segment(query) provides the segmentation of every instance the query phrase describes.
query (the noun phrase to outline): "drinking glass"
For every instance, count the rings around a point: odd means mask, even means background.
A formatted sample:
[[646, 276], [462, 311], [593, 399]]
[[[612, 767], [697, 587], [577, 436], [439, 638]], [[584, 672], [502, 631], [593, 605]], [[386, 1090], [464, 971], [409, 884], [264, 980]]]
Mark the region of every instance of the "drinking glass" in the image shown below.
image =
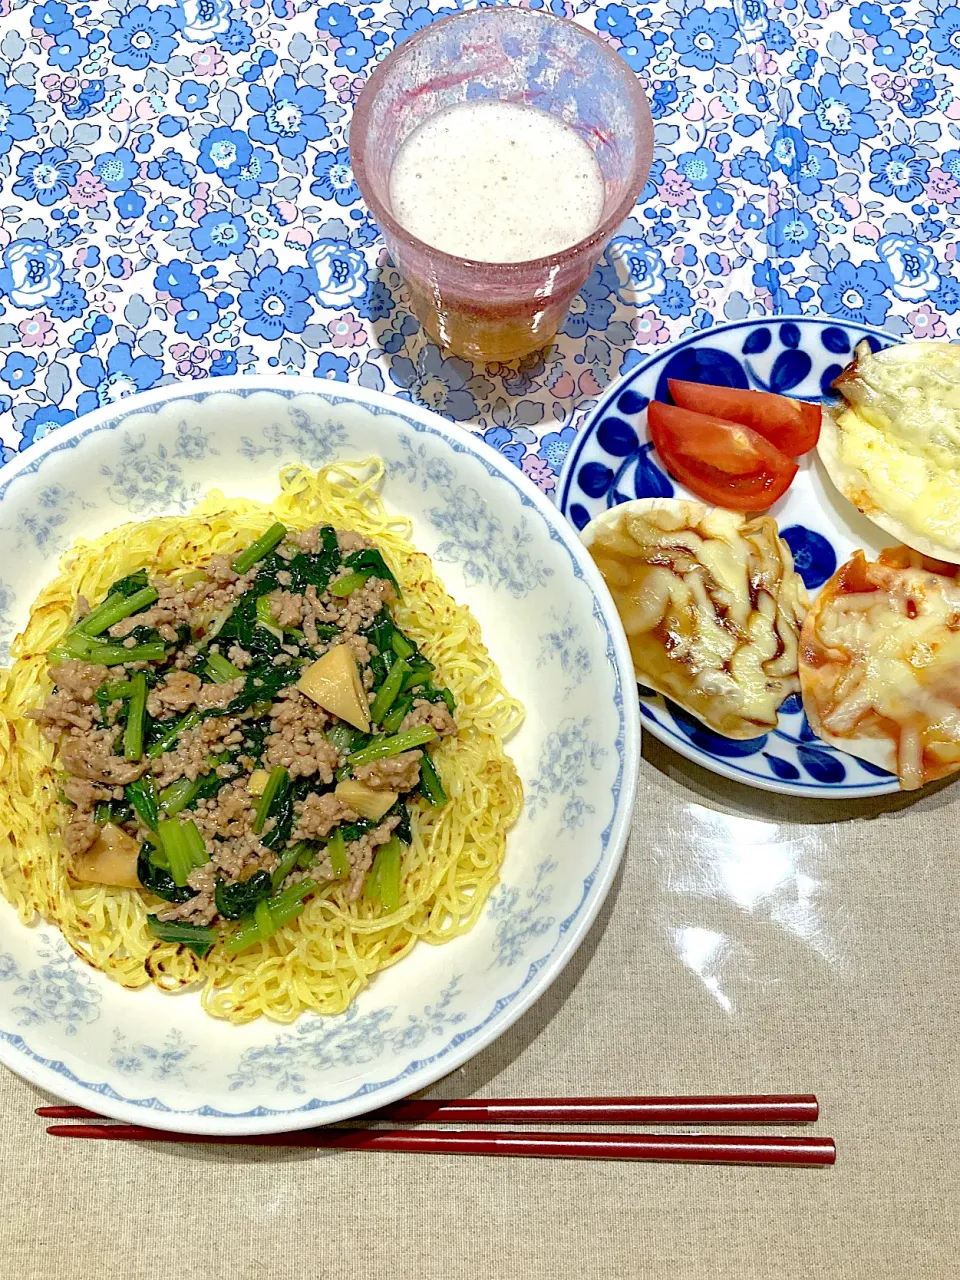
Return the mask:
[[[633, 72], [612, 48], [575, 23], [535, 10], [497, 6], [465, 12], [436, 22], [408, 39], [377, 67], [359, 96], [351, 126], [350, 149], [354, 174], [366, 202], [381, 229], [390, 254], [407, 281], [413, 310], [432, 339], [460, 355], [479, 362], [510, 361], [548, 345], [614, 231], [629, 213], [647, 178], [653, 149], [653, 125], [646, 97]], [[570, 126], [591, 147], [604, 181], [602, 220], [590, 235], [565, 250], [524, 262], [493, 263], [450, 255], [413, 236], [393, 217], [388, 196], [392, 161], [411, 132], [437, 112], [475, 98], [493, 98], [546, 110]]]

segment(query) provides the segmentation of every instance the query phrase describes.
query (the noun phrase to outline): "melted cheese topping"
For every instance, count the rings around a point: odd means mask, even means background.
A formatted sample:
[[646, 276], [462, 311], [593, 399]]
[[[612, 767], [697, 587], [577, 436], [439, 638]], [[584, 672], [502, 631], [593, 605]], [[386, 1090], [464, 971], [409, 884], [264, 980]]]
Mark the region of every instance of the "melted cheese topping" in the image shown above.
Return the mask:
[[872, 507], [902, 522], [906, 539], [911, 533], [930, 540], [945, 550], [960, 550], [960, 345], [915, 341], [872, 354], [864, 343], [858, 348], [855, 360], [836, 383], [850, 407], [836, 417], [838, 462], [856, 475], [852, 482], [861, 500], [847, 493], [868, 516]]
[[748, 519], [742, 514], [677, 500], [642, 500], [615, 508], [586, 528], [583, 538], [609, 587], [625, 627], [638, 680], [668, 696], [725, 737], [750, 738], [776, 727], [779, 704], [799, 687], [797, 671], [799, 632], [806, 605], [806, 591], [772, 517]]
[[960, 769], [960, 585], [956, 569], [899, 548], [882, 553], [877, 563], [867, 563], [860, 551], [829, 580], [805, 622], [801, 639], [800, 674], [805, 710], [815, 732], [830, 743], [897, 772], [902, 786], [909, 790]]

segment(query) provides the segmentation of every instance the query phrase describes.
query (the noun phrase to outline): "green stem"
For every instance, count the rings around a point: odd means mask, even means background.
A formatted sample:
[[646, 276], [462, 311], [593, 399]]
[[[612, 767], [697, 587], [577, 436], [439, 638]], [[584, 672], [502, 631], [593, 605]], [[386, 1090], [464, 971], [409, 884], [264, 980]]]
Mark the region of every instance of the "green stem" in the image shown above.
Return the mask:
[[384, 716], [381, 722], [382, 729], [389, 734], [393, 734], [397, 732], [413, 705], [413, 697], [404, 695], [397, 701], [388, 714]]
[[156, 915], [147, 915], [149, 929], [162, 941], [188, 946], [198, 957], [202, 958], [218, 938], [214, 928], [176, 921], [160, 921]]
[[208, 655], [206, 665], [208, 671], [214, 682], [219, 683], [226, 683], [242, 677], [242, 671], [221, 654], [213, 652]]
[[357, 733], [354, 729], [342, 722], [338, 722], [329, 728], [326, 732], [327, 739], [335, 748], [340, 755], [344, 755], [350, 750]]
[[380, 847], [376, 855], [371, 873], [376, 883], [377, 891], [383, 910], [389, 913], [398, 910], [400, 903], [400, 891], [401, 863], [403, 848], [398, 838], [394, 836]]
[[248, 572], [252, 567], [276, 548], [286, 535], [287, 531], [285, 526], [278, 522], [273, 525], [244, 551], [237, 556], [233, 563], [233, 570], [238, 574], [242, 575]]
[[170, 726], [161, 737], [147, 748], [146, 755], [148, 759], [155, 759], [173, 747], [182, 733], [197, 726], [201, 720], [201, 716], [198, 710], [192, 710]]
[[199, 867], [211, 860], [201, 833], [194, 820], [188, 820], [182, 824], [183, 837], [194, 867]]
[[[159, 797], [159, 807], [167, 817], [173, 817], [191, 806], [206, 785], [210, 773], [206, 772], [191, 780], [183, 776], [164, 788]], [[230, 760], [230, 752], [224, 752], [206, 757], [205, 762], [210, 772]]]
[[390, 669], [370, 708], [370, 718], [373, 723], [379, 723], [393, 705], [400, 693], [404, 680], [410, 669], [408, 662], [398, 657]]
[[445, 792], [436, 769], [429, 755], [424, 753], [420, 762], [420, 777], [421, 791], [424, 797], [432, 807], [442, 807], [449, 801]]
[[158, 823], [157, 832], [163, 851], [167, 858], [172, 879], [179, 888], [185, 886], [189, 875], [195, 866], [192, 848], [185, 834], [184, 825], [174, 818], [167, 818]]
[[283, 632], [271, 611], [269, 604], [269, 593], [257, 598], [255, 604], [255, 613], [257, 622], [269, 630], [282, 636]]
[[128, 596], [120, 594], [109, 595], [104, 601], [80, 622], [74, 630], [86, 636], [97, 636], [118, 622], [147, 608], [158, 600], [158, 592], [149, 586]]
[[146, 704], [147, 690], [144, 672], [138, 672], [130, 681], [131, 691], [126, 724], [123, 737], [123, 753], [126, 760], [134, 762], [140, 760], [143, 753], [143, 743], [146, 713]]
[[281, 856], [277, 866], [272, 873], [272, 887], [274, 891], [278, 890], [287, 876], [297, 864], [302, 854], [309, 851], [308, 842], [302, 841], [285, 850]]
[[103, 685], [100, 691], [108, 703], [130, 697], [133, 691], [133, 685], [131, 681], [127, 680]]
[[391, 647], [398, 658], [407, 659], [413, 656], [417, 652], [416, 647], [399, 629], [395, 629], [391, 636]]
[[433, 672], [434, 668], [430, 665], [420, 663], [413, 668], [405, 679], [403, 685], [403, 691], [405, 692], [412, 688], [428, 683]]
[[372, 571], [368, 572], [353, 572], [348, 574], [330, 585], [328, 589], [331, 595], [340, 598], [346, 597], [364, 585], [369, 578], [373, 576]]
[[54, 663], [71, 658], [81, 658], [95, 664], [111, 666], [125, 663], [159, 661], [165, 656], [166, 646], [161, 642], [150, 642], [130, 648], [117, 644], [97, 644], [82, 636], [73, 636], [50, 652], [49, 659]]
[[255, 911], [255, 920], [244, 926], [226, 942], [225, 949], [227, 954], [233, 956], [262, 941], [266, 941], [283, 926], [299, 916], [304, 908], [304, 899], [316, 890], [317, 886], [313, 880], [307, 878], [291, 886], [279, 894], [259, 903]]
[[326, 848], [327, 854], [329, 855], [334, 876], [338, 879], [346, 879], [350, 872], [350, 866], [347, 856], [344, 836], [341, 829], [337, 828], [330, 835]]
[[50, 651], [48, 656], [50, 664], [55, 664], [72, 659], [85, 659], [94, 643], [91, 638], [75, 631], [65, 635], [61, 642]]
[[274, 804], [286, 790], [289, 780], [289, 774], [284, 766], [276, 766], [271, 772], [267, 783], [258, 803], [255, 814], [252, 829], [255, 834], [260, 834]]
[[152, 830], [156, 830], [158, 819], [158, 802], [153, 775], [147, 774], [139, 779], [127, 785], [124, 790], [127, 801], [145, 826]]
[[184, 777], [176, 780], [163, 789], [159, 797], [159, 807], [169, 817], [173, 817], [188, 807], [196, 797], [202, 784], [200, 778], [192, 780]]
[[358, 751], [351, 753], [347, 758], [347, 762], [354, 767], [371, 763], [398, 755], [435, 740], [438, 735], [432, 727], [425, 725], [377, 741]]
[[380, 898], [380, 888], [379, 879], [380, 865], [375, 858], [374, 861], [366, 877], [363, 888], [363, 896], [365, 901], [372, 903], [377, 902]]

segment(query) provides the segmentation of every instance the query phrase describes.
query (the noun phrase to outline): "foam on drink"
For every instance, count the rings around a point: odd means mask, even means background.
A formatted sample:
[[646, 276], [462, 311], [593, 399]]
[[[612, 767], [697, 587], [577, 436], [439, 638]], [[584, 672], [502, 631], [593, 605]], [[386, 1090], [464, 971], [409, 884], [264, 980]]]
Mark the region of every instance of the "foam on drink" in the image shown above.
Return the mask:
[[574, 130], [552, 114], [528, 106], [491, 99], [479, 99], [452, 106], [425, 121], [405, 140], [394, 161], [390, 177], [389, 197], [394, 216], [409, 232], [430, 245], [457, 256], [493, 263], [520, 262], [551, 255], [574, 245], [591, 233], [601, 221], [604, 198], [604, 182], [593, 152]]

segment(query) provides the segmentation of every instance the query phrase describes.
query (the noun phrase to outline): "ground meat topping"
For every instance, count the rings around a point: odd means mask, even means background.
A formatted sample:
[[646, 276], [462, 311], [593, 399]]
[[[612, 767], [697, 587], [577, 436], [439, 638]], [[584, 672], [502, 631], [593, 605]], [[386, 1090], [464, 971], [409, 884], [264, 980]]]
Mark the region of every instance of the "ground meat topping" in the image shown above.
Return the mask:
[[238, 645], [234, 643], [228, 651], [226, 656], [238, 669], [243, 670], [249, 667], [253, 660], [252, 655]]
[[427, 725], [435, 729], [441, 737], [457, 732], [456, 722], [443, 701], [434, 703], [423, 699], [416, 699], [411, 710], [404, 719], [401, 726], [401, 731], [406, 731], [410, 729]]
[[321, 794], [311, 793], [299, 805], [295, 805], [296, 820], [293, 831], [294, 839], [324, 839], [334, 827], [344, 823], [357, 822], [359, 815], [332, 793]]
[[346, 895], [349, 900], [355, 900], [361, 892], [366, 874], [372, 864], [376, 849], [389, 840], [400, 819], [395, 815], [387, 818], [374, 829], [366, 833], [359, 839], [347, 845], [347, 856], [351, 869], [347, 885]]
[[343, 632], [348, 636], [369, 625], [379, 614], [385, 600], [393, 598], [394, 594], [392, 584], [383, 579], [370, 578], [364, 585], [349, 595], [346, 599], [337, 621]]
[[365, 637], [356, 633], [347, 636], [346, 641], [358, 662], [361, 666], [365, 666], [369, 665], [373, 652], [372, 646], [369, 640]]
[[99, 709], [93, 701], [96, 691], [108, 678], [108, 668], [70, 659], [51, 668], [50, 673], [57, 686], [42, 709], [29, 712], [29, 716], [38, 722], [46, 738], [57, 743], [65, 732], [77, 731], [84, 732], [92, 730], [100, 721]]
[[63, 790], [68, 800], [80, 810], [92, 811], [97, 803], [122, 798], [123, 794], [122, 788], [108, 786], [80, 778], [68, 776], [63, 781]]
[[204, 926], [211, 924], [218, 914], [214, 896], [214, 890], [207, 888], [200, 891], [193, 897], [182, 903], [172, 904], [159, 910], [156, 914], [161, 921], [177, 921]]
[[268, 598], [270, 611], [280, 628], [285, 630], [300, 624], [303, 607], [303, 597], [292, 593], [286, 590], [276, 590]]
[[354, 772], [354, 777], [372, 790], [405, 791], [413, 789], [419, 783], [421, 751], [415, 750], [390, 758], [357, 768]]
[[176, 621], [178, 616], [176, 608], [158, 602], [146, 610], [123, 619], [109, 628], [110, 637], [120, 638], [127, 637], [130, 632], [140, 627], [145, 627], [161, 630], [166, 629], [169, 634], [163, 638], [176, 639], [176, 631], [170, 624]]
[[181, 733], [174, 750], [164, 753], [155, 763], [153, 771], [157, 784], [161, 789], [181, 777], [193, 780], [211, 770], [210, 758], [239, 745], [243, 737], [240, 727], [241, 720], [231, 717], [213, 717], [203, 721], [197, 726]]
[[344, 555], [360, 550], [373, 547], [373, 542], [361, 534], [351, 531], [338, 531], [336, 536], [340, 552]]
[[85, 852], [94, 844], [100, 833], [101, 827], [87, 816], [77, 815], [69, 820], [66, 826], [64, 835], [67, 851], [70, 855], [75, 856]]
[[201, 688], [201, 682], [198, 676], [190, 672], [176, 671], [167, 676], [165, 681], [154, 689], [148, 697], [147, 710], [155, 718], [161, 718], [171, 710], [184, 713], [197, 703]]
[[94, 700], [96, 691], [109, 677], [109, 668], [77, 660], [68, 660], [51, 667], [49, 673], [51, 678], [61, 691], [68, 693], [79, 701], [90, 702]]
[[112, 754], [109, 744], [102, 739], [87, 733], [83, 738], [72, 738], [61, 748], [61, 760], [68, 774], [89, 781], [122, 786], [139, 778], [148, 769], [145, 761], [131, 762]]
[[210, 684], [202, 685], [197, 695], [196, 701], [198, 707], [205, 710], [226, 708], [243, 687], [245, 682], [243, 678], [232, 680], [217, 684]]
[[[376, 791], [409, 794], [418, 784], [423, 751], [416, 750], [350, 770], [348, 756], [369, 741], [296, 687], [300, 670], [332, 647], [346, 644], [356, 661], [367, 699], [372, 702], [394, 654], [373, 624], [396, 597], [391, 581], [371, 576], [347, 597], [336, 596], [323, 587], [354, 572], [342, 558], [375, 545], [359, 533], [336, 531], [340, 563], [327, 535], [319, 526], [288, 536], [273, 552], [241, 576], [233, 569], [236, 553], [213, 556], [202, 566], [148, 579], [158, 598], [149, 608], [120, 621], [89, 643], [94, 658], [97, 645], [118, 643], [131, 650], [142, 642], [140, 628], [154, 630], [166, 644], [163, 658], [109, 666], [70, 658], [49, 669], [55, 686], [43, 708], [33, 713], [42, 731], [59, 746], [62, 794], [69, 809], [63, 838], [70, 858], [91, 849], [107, 821], [125, 830], [152, 865], [150, 886], [162, 896], [167, 862], [150, 851], [168, 852], [154, 826], [147, 827], [143, 809], [151, 796], [182, 825], [194, 823], [209, 860], [188, 874], [186, 902], [147, 903], [158, 920], [205, 926], [220, 922], [218, 884], [236, 885], [259, 872], [273, 873], [295, 844], [305, 843], [283, 883], [335, 880], [331, 859], [322, 846], [341, 827], [349, 873], [338, 891], [352, 899], [360, 893], [378, 847], [390, 838], [402, 816], [394, 811], [374, 825], [335, 795], [338, 779], [351, 778]], [[428, 724], [442, 734], [455, 733], [457, 725], [443, 704], [419, 698], [400, 727]], [[147, 676], [143, 723], [130, 720], [142, 695], [138, 671]], [[282, 637], [251, 606], [263, 596]], [[321, 585], [307, 584], [303, 557], [320, 556], [313, 575]], [[233, 680], [215, 682], [222, 671], [223, 657], [241, 673]]]

